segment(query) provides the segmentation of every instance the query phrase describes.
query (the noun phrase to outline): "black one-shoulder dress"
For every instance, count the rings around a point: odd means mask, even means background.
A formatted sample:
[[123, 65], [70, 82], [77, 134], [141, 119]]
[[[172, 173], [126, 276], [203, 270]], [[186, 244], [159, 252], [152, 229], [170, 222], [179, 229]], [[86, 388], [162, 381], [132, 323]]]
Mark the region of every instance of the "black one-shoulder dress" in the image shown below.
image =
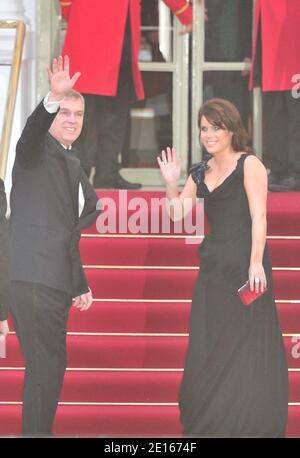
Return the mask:
[[251, 249], [251, 220], [247, 196], [244, 187], [244, 164], [247, 154], [242, 154], [235, 169], [222, 184], [210, 192], [204, 182], [205, 168], [202, 163], [192, 168], [191, 175], [197, 186], [197, 195], [204, 198], [205, 213], [211, 226], [210, 234], [206, 236], [199, 249], [201, 264], [199, 274], [193, 293], [189, 333], [189, 343], [179, 397], [180, 416], [184, 429], [185, 435], [196, 437], [284, 437], [287, 420], [288, 398], [288, 373], [286, 357], [273, 294], [272, 281], [272, 269], [267, 246], [264, 251], [263, 262], [268, 284], [268, 291], [250, 305], [243, 305], [236, 290], [247, 281]]

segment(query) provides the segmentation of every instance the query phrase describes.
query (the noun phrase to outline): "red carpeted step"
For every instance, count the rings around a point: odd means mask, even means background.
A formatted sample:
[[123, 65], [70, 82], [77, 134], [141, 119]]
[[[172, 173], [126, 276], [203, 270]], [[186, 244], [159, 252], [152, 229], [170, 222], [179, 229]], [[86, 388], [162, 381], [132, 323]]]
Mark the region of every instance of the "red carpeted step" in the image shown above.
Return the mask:
[[285, 235], [289, 236], [296, 235], [300, 235], [300, 192], [294, 192], [292, 193], [268, 193], [268, 205], [267, 209], [268, 217], [268, 235]]
[[[84, 313], [73, 307], [71, 308], [68, 323], [68, 332], [75, 332], [128, 333], [188, 333], [190, 307], [191, 303], [187, 301], [178, 303], [174, 302], [109, 302], [95, 301], [89, 311]], [[298, 303], [277, 303], [277, 307], [282, 333], [297, 334], [300, 329], [300, 302]], [[13, 320], [9, 319], [10, 330], [14, 331]], [[131, 317], [129, 321], [128, 316]]]
[[[186, 348], [186, 337], [161, 337], [129, 336], [68, 336], [68, 367], [89, 368], [95, 367], [98, 368], [159, 368], [181, 368]], [[18, 341], [16, 336], [12, 335], [8, 340], [7, 345], [7, 358], [4, 360], [0, 360], [0, 367], [15, 367], [24, 365]]]
[[300, 240], [294, 239], [269, 239], [268, 244], [270, 251], [272, 262], [273, 267], [300, 267]]
[[[191, 303], [187, 302], [182, 302], [178, 303], [172, 302], [99, 302], [95, 301], [89, 311], [84, 313], [73, 307], [71, 309], [68, 322], [68, 332], [87, 332], [118, 333], [122, 332], [137, 333], [188, 333], [189, 315]], [[300, 304], [288, 303], [277, 303], [277, 307], [282, 333], [298, 334], [300, 328]], [[10, 318], [10, 330], [14, 331], [13, 321]]]
[[137, 403], [177, 402], [178, 390], [183, 372], [142, 372], [118, 371], [90, 372], [84, 373], [70, 371], [67, 372], [63, 390], [61, 400], [67, 402], [81, 401], [90, 402], [139, 402]]
[[21, 433], [22, 424], [21, 413], [21, 405], [12, 405], [0, 405], [0, 437], [4, 436], [8, 437], [19, 436]]
[[[130, 371], [73, 371], [67, 370], [65, 376], [62, 394], [60, 398], [61, 402], [110, 402], [114, 403], [133, 402], [143, 403], [172, 402], [177, 402], [179, 385], [181, 381], [182, 371], [178, 372], [172, 371]], [[11, 370], [2, 370], [0, 380], [0, 401], [22, 401], [22, 387], [24, 372], [23, 370], [9, 371]]]
[[87, 277], [94, 296], [100, 298], [153, 299], [190, 299], [198, 270], [175, 270], [153, 269], [149, 270], [143, 269], [96, 269], [92, 268], [86, 270]]
[[[24, 373], [23, 369], [14, 370], [8, 369], [4, 369], [0, 371], [0, 402], [16, 402], [22, 400], [22, 390]], [[1, 430], [1, 424], [0, 427]]]
[[[113, 436], [118, 437], [127, 436], [140, 437], [147, 436], [158, 437], [171, 435], [180, 437], [182, 430], [179, 420], [179, 412], [177, 406], [68, 406], [60, 405], [57, 410], [57, 414], [54, 426], [54, 431], [56, 435], [69, 437], [76, 436], [98, 437], [105, 436]], [[7, 405], [0, 407], [0, 436], [20, 435], [21, 431], [21, 406]]]
[[[118, 227], [119, 215], [118, 209], [121, 208], [125, 228], [119, 232], [127, 233], [131, 233], [126, 222], [131, 215], [139, 213], [140, 218], [144, 223], [143, 227], [144, 233], [150, 232], [151, 222], [157, 220], [158, 211], [151, 210], [151, 199], [160, 199], [164, 197], [165, 192], [143, 191], [134, 191], [130, 192], [126, 191], [98, 191], [99, 198], [102, 198], [103, 204], [108, 205], [111, 210], [111, 215], [116, 215], [116, 231]], [[300, 220], [299, 216], [300, 202], [300, 194], [296, 192], [294, 193], [268, 193], [268, 204], [267, 208], [268, 228], [268, 235], [286, 236], [296, 235], [300, 235]], [[103, 228], [98, 224], [98, 230], [96, 225], [85, 232], [89, 233], [96, 233], [103, 232]]]
[[[192, 295], [192, 291], [198, 274], [198, 270], [190, 270], [178, 269], [174, 270], [164, 269], [104, 269], [88, 268], [86, 271], [89, 284], [93, 292], [94, 297], [100, 298], [153, 299], [190, 299]], [[285, 271], [281, 270], [273, 272], [275, 298], [283, 300], [296, 300], [300, 298], [300, 271]]]
[[300, 271], [285, 271], [282, 270], [278, 271], [273, 271], [274, 289], [274, 294], [276, 299], [281, 300], [279, 299], [290, 300], [299, 300], [300, 296]]
[[151, 436], [176, 435], [180, 436], [183, 432], [179, 420], [179, 412], [177, 406], [103, 406], [85, 407], [61, 406], [59, 408], [54, 430], [57, 434], [113, 436]]
[[[94, 301], [92, 307], [86, 312], [82, 312], [75, 307], [71, 307], [68, 322], [68, 332], [127, 333], [182, 333], [187, 332], [188, 326], [190, 303], [177, 302], [110, 302]], [[10, 331], [14, 332], [14, 325], [11, 316], [9, 322]]]
[[[81, 242], [81, 255], [84, 265], [133, 266], [198, 266], [200, 261], [198, 255], [198, 250], [200, 243], [200, 238], [194, 241], [198, 243], [186, 243], [192, 239], [176, 238], [112, 238], [82, 237]], [[269, 239], [268, 243], [272, 260], [273, 267], [300, 267], [300, 240], [290, 239]]]
[[95, 302], [90, 310], [86, 313], [80, 312], [78, 309], [72, 308], [69, 319], [68, 330], [76, 332], [120, 332], [143, 333], [178, 333], [187, 332], [190, 307], [191, 303], [161, 302]]
[[[186, 217], [184, 221], [180, 221], [173, 223], [170, 219], [166, 210], [165, 200], [165, 196], [163, 192], [144, 192], [112, 191], [104, 192], [100, 192], [103, 210], [100, 214], [94, 226], [86, 231], [86, 233], [114, 234], [118, 233], [131, 234], [195, 234], [196, 227], [199, 234], [200, 227], [203, 227], [204, 218], [203, 205], [199, 204], [194, 209], [190, 217]], [[203, 229], [200, 233], [203, 234]]]
[[[78, 436], [99, 437], [103, 436], [108, 437], [131, 437], [148, 437], [182, 437], [182, 428], [179, 421], [179, 410], [177, 406], [66, 406], [62, 405], [58, 407], [54, 430], [57, 435], [69, 437]], [[21, 429], [21, 406], [7, 405], [0, 407], [0, 435], [5, 436], [20, 435]], [[289, 419], [286, 437], [300, 437], [300, 406], [289, 406]]]
[[[95, 336], [68, 336], [68, 367], [82, 368], [183, 368], [188, 339], [187, 336]], [[24, 365], [18, 341], [16, 336], [12, 335], [8, 340], [7, 349], [7, 358], [0, 361], [0, 367], [16, 367]], [[285, 336], [284, 341], [288, 359], [289, 368], [300, 368], [300, 336]]]
[[[76, 435], [80, 436], [84, 435], [111, 436], [125, 436], [144, 437], [149, 436], [156, 437], [169, 436], [182, 437], [182, 427], [179, 420], [179, 410], [177, 406], [116, 406], [112, 407], [98, 406], [88, 408], [83, 406], [78, 407], [74, 406], [59, 406], [57, 417], [55, 424], [55, 433], [63, 435]], [[300, 437], [300, 406], [289, 406], [289, 420], [286, 435], [286, 437]]]
[[288, 415], [288, 423], [285, 437], [290, 438], [300, 438], [300, 405], [295, 405], [297, 406], [289, 406]]
[[[84, 371], [78, 370], [74, 371], [67, 370], [65, 376], [62, 394], [60, 398], [61, 402], [101, 402], [122, 403], [126, 402], [151, 403], [174, 403], [178, 402], [178, 394], [183, 372], [167, 371]], [[10, 401], [11, 402], [17, 402], [22, 400], [22, 389], [24, 370], [2, 370], [0, 380], [0, 402]], [[289, 402], [300, 403], [300, 371], [289, 371]]]
[[298, 403], [300, 403], [300, 371], [289, 371], [289, 402]]
[[158, 266], [195, 266], [199, 265], [198, 250], [200, 239], [197, 239], [197, 243], [186, 243], [187, 239], [179, 238], [112, 238], [92, 238], [82, 237], [80, 244], [81, 252], [81, 257], [84, 265], [103, 265]]
[[[72, 308], [69, 316], [68, 327], [68, 332], [100, 332], [159, 333], [187, 333], [189, 326], [189, 317], [191, 302], [94, 302], [92, 307], [87, 313], [83, 313], [76, 308]], [[295, 334], [299, 333], [300, 327], [300, 301], [298, 304], [292, 303], [276, 303], [282, 333], [291, 333]]]
[[[182, 369], [188, 337], [180, 336], [90, 336], [68, 335], [68, 366], [77, 370], [67, 371], [62, 396], [62, 401], [73, 402], [176, 402], [182, 372], [129, 371], [125, 368], [157, 368]], [[86, 269], [95, 298], [132, 299], [128, 302], [95, 302], [92, 309], [85, 314], [73, 309], [69, 321], [69, 331], [77, 332], [136, 333], [182, 333], [187, 331], [191, 295], [198, 271], [182, 269]], [[64, 435], [151, 436], [180, 434], [181, 428], [178, 419], [178, 408], [169, 406], [68, 406], [60, 405], [55, 428], [58, 434]], [[127, 266], [198, 266], [197, 245], [187, 245], [183, 238], [94, 238], [82, 237], [81, 248], [84, 263], [90, 265]], [[268, 195], [268, 235], [285, 236], [300, 235], [300, 193], [277, 194]], [[124, 233], [133, 231], [126, 222], [141, 224], [141, 233], [150, 232], [151, 224], [160, 221], [156, 233], [163, 233], [161, 210], [156, 210], [149, 214], [151, 197], [161, 198], [165, 193], [133, 192], [120, 194], [122, 207], [121, 229]], [[289, 334], [284, 339], [290, 369], [300, 368], [300, 350], [299, 321], [298, 304], [278, 303], [278, 309], [283, 332]], [[284, 239], [280, 240], [268, 240], [274, 267], [299, 267], [300, 240]], [[276, 299], [284, 300], [300, 300], [300, 271], [274, 271]], [[0, 398], [5, 402], [20, 399], [23, 370], [12, 371], [2, 370], [0, 381]], [[12, 434], [20, 431], [20, 406], [0, 405], [0, 434]], [[8, 357], [0, 362], [1, 367], [24, 366], [16, 336], [8, 336]], [[287, 436], [292, 437], [300, 436], [300, 406], [289, 406], [289, 423]], [[290, 371], [290, 402], [298, 403], [300, 398], [300, 371]], [[115, 199], [119, 192], [101, 191], [101, 196]], [[133, 299], [155, 299], [159, 301], [153, 303], [133, 302]], [[186, 303], [165, 303], [164, 299], [183, 299]], [[89, 368], [116, 368], [111, 371], [79, 370]], [[125, 196], [130, 203], [132, 210], [126, 211]], [[133, 221], [139, 212], [140, 221]], [[174, 233], [174, 228], [170, 227], [167, 233]], [[133, 201], [136, 196], [145, 200]], [[115, 212], [119, 220], [118, 206]], [[124, 367], [124, 372], [115, 369]], [[95, 228], [87, 232], [96, 232]]]
[[282, 333], [299, 334], [300, 330], [300, 303], [281, 303], [279, 302], [276, 304]]

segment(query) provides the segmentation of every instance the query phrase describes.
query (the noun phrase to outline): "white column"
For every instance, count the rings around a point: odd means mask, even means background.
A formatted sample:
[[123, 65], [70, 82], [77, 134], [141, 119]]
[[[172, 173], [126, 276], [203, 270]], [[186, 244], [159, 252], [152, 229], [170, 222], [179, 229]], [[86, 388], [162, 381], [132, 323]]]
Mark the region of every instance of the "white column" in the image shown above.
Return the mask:
[[[23, 0], [1, 0], [0, 5], [0, 20], [21, 20], [28, 24], [28, 19], [25, 15], [25, 11], [23, 3]], [[10, 63], [11, 62], [15, 39], [15, 29], [7, 29], [1, 30], [0, 51], [0, 63], [1, 65]], [[4, 94], [1, 95], [4, 96]]]
[[24, 18], [25, 11], [23, 3], [23, 0], [1, 0], [0, 7], [0, 18], [3, 19], [8, 19], [23, 20]]
[[[25, 4], [23, 0], [0, 0], [0, 20], [21, 20], [26, 23], [26, 35], [24, 45], [19, 83], [13, 122], [13, 126], [11, 138], [7, 170], [6, 175], [6, 188], [9, 193], [11, 186], [11, 171], [14, 160], [15, 152], [15, 146], [22, 130], [26, 119], [31, 109], [32, 75], [32, 53], [33, 43], [30, 22], [26, 14]], [[12, 61], [16, 33], [16, 29], [5, 29], [0, 31], [0, 85], [1, 89], [0, 94], [0, 134], [1, 134], [4, 111], [6, 103], [6, 99], [10, 70], [10, 65]], [[24, 1], [28, 4], [28, 0]]]

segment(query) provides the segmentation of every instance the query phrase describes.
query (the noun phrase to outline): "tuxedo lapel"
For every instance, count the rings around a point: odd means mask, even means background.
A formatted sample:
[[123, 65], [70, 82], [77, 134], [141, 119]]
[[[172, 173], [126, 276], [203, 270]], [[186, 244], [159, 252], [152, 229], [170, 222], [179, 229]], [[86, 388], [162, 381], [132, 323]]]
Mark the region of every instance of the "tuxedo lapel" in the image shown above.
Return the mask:
[[79, 217], [79, 194], [80, 172], [80, 165], [79, 161], [70, 150], [64, 150], [64, 156], [66, 164], [67, 174], [68, 183], [70, 188], [70, 193], [72, 197], [72, 204], [74, 215], [75, 221], [78, 221]]
[[49, 148], [50, 154], [58, 155], [61, 160], [65, 172], [66, 182], [70, 192], [72, 208], [72, 218], [73, 222], [77, 223], [79, 218], [79, 189], [80, 175], [81, 171], [79, 159], [75, 156], [73, 150], [69, 150], [65, 148], [50, 134], [48, 134], [49, 141], [53, 143], [53, 148]]

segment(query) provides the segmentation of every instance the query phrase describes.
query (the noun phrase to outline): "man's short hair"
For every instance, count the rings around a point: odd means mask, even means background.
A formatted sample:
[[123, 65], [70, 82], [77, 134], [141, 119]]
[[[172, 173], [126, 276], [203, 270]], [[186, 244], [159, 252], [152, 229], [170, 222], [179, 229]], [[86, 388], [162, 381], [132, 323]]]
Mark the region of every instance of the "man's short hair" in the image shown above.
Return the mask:
[[85, 100], [81, 93], [78, 92], [72, 89], [66, 93], [64, 98], [68, 98], [81, 99], [83, 103], [83, 107], [85, 107]]

